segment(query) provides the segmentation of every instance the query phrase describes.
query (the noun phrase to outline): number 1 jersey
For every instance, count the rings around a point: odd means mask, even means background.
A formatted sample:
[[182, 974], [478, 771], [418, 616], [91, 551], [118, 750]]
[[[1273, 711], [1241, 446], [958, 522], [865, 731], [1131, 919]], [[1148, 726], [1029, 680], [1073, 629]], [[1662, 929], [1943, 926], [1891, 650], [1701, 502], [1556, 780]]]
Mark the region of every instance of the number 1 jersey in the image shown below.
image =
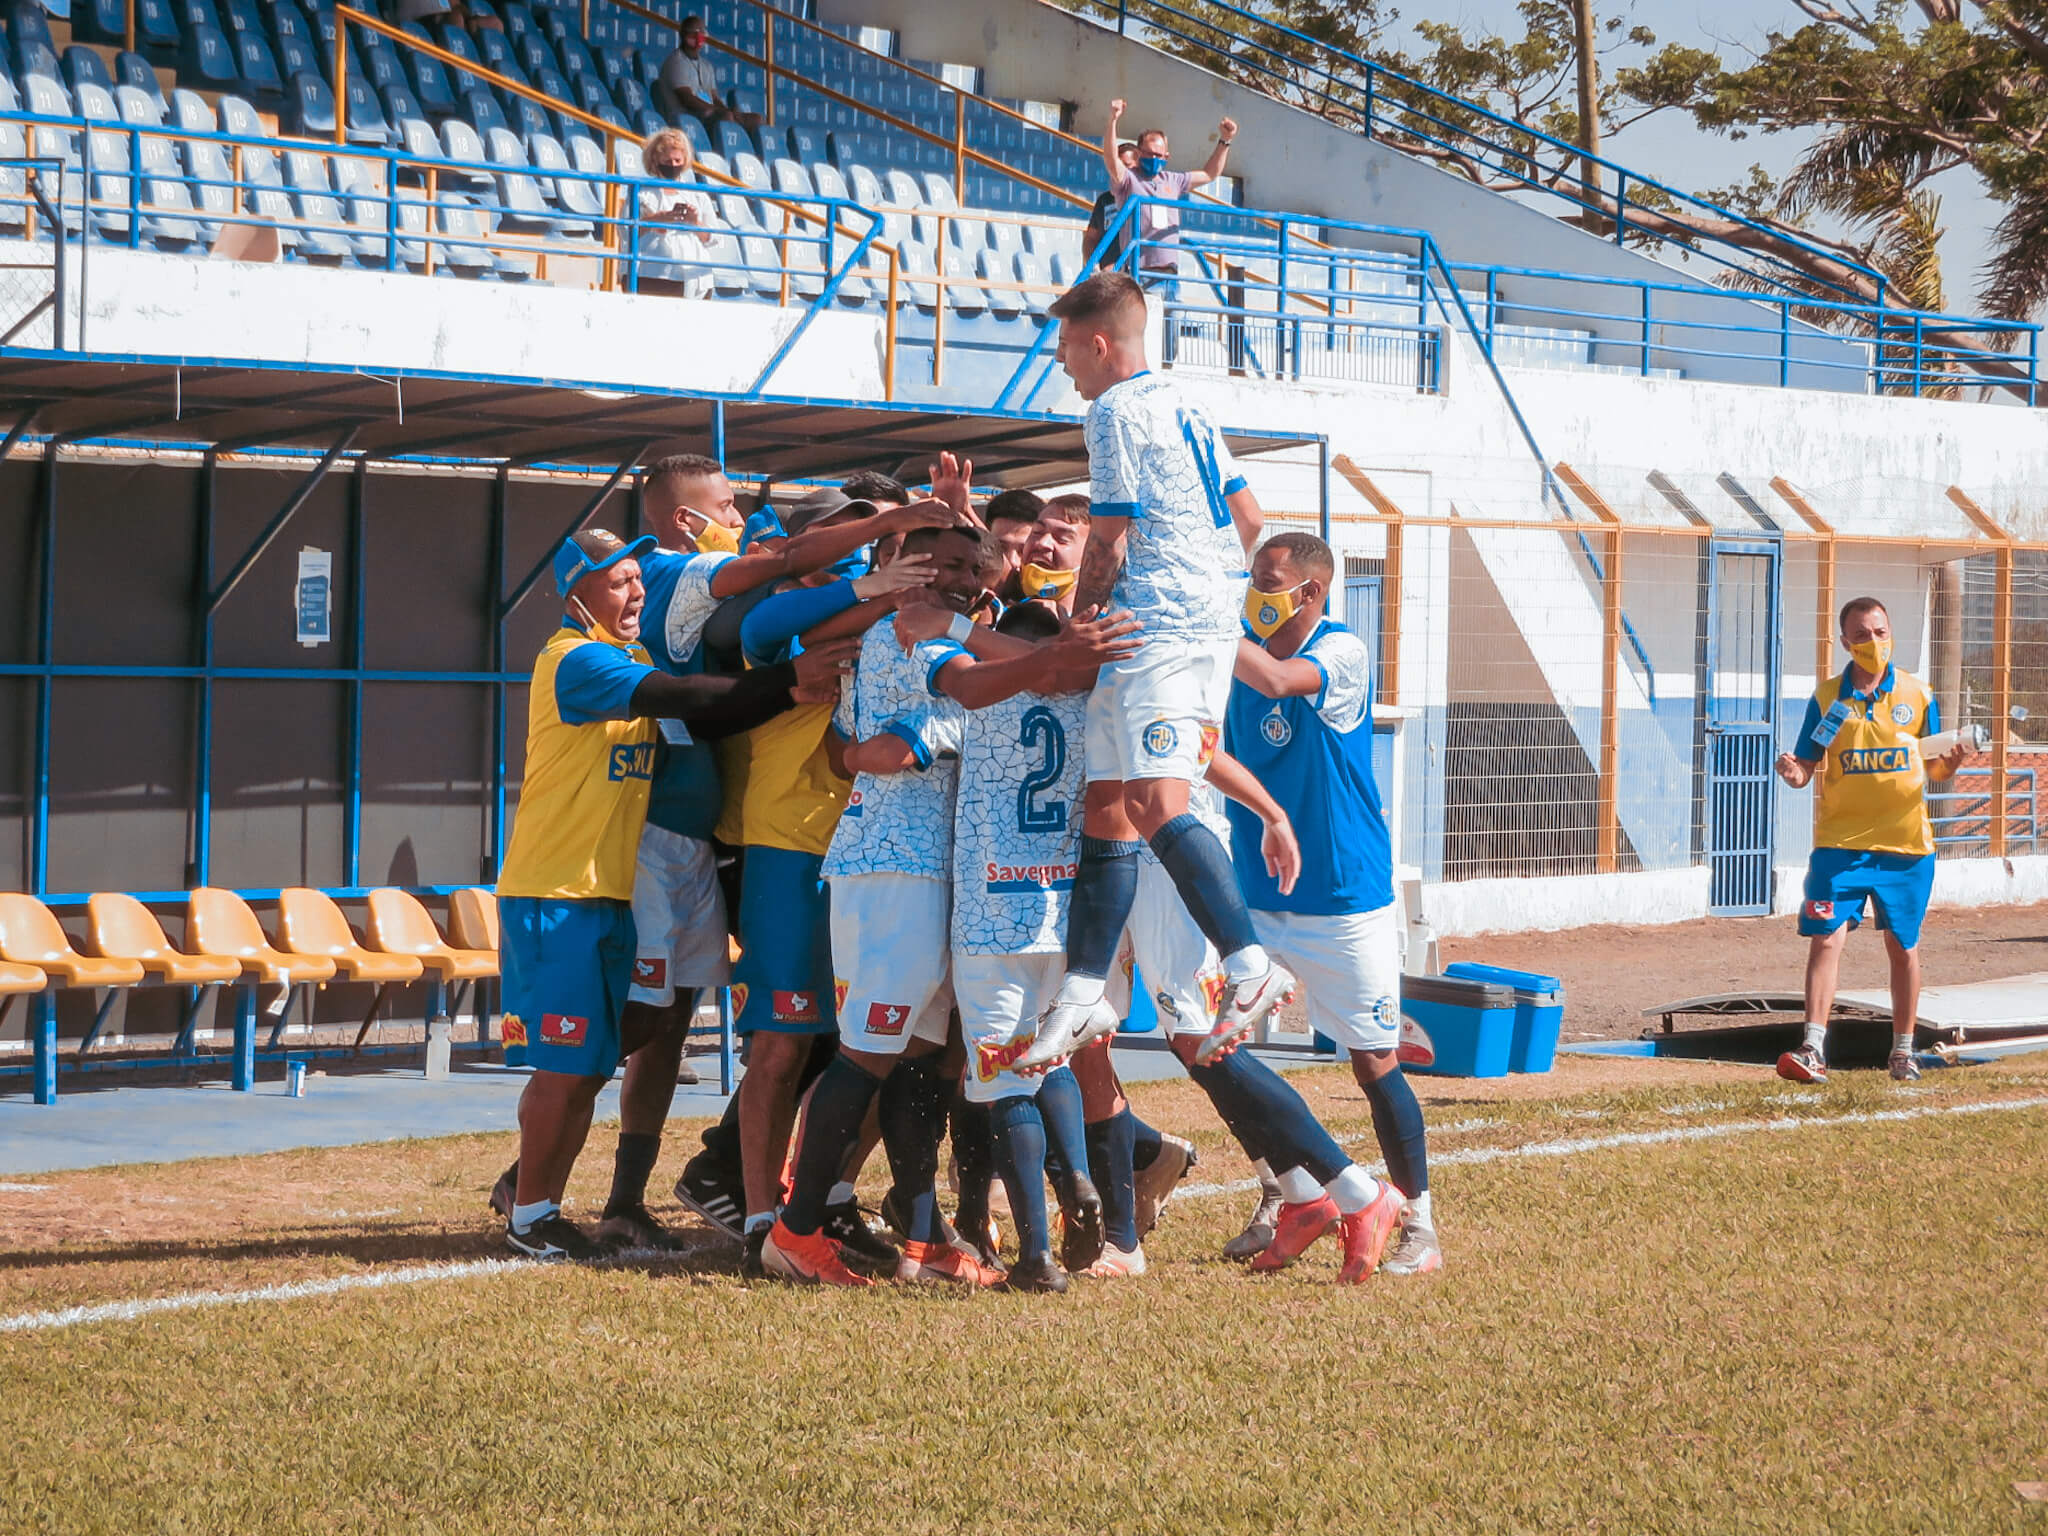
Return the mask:
[[1064, 949], [1067, 911], [1078, 860], [1083, 816], [1083, 738], [1087, 694], [1040, 696], [1027, 693], [967, 714], [960, 757], [953, 843], [952, 948], [958, 953], [1002, 955], [1057, 952]]

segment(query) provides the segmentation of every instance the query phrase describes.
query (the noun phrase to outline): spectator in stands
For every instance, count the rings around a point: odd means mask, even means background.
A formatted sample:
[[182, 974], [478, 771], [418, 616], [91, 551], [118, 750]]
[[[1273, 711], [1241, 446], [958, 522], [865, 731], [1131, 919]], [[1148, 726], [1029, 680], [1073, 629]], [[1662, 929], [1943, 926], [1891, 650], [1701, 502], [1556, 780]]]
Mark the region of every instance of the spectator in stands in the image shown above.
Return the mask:
[[[1127, 103], [1119, 99], [1111, 101], [1104, 141], [1104, 163], [1119, 207], [1132, 196], [1183, 201], [1192, 191], [1221, 178], [1238, 125], [1227, 116], [1219, 120], [1217, 144], [1202, 168], [1189, 173], [1168, 170], [1169, 143], [1165, 131], [1154, 129], [1142, 133], [1137, 140], [1137, 166], [1126, 170], [1116, 151], [1118, 125]], [[1155, 203], [1144, 206], [1137, 215], [1142, 243], [1139, 260], [1141, 283], [1169, 282], [1179, 275], [1180, 212], [1175, 208]]]
[[721, 100], [716, 70], [710, 55], [703, 50], [708, 34], [701, 16], [685, 16], [679, 30], [680, 44], [664, 60], [656, 85], [659, 102], [667, 114], [687, 113], [695, 117], [709, 130], [728, 119], [751, 131], [759, 127], [762, 120], [758, 113], [736, 112]]
[[638, 192], [638, 214], [643, 225], [657, 226], [640, 232], [640, 291], [701, 298], [709, 286], [709, 269], [701, 262], [718, 222], [709, 196], [682, 183], [693, 162], [689, 140], [681, 130], [670, 128], [657, 131], [645, 141], [643, 159], [653, 179]]
[[[1113, 217], [1119, 200], [1113, 185], [1098, 195], [1082, 237], [1082, 254], [1084, 262], [1093, 259]], [[1117, 142], [1117, 162], [1125, 171], [1134, 171], [1137, 164], [1137, 143], [1132, 140], [1121, 140]], [[1105, 268], [1111, 267], [1126, 243], [1121, 234], [1112, 245], [1102, 251], [1096, 264]]]

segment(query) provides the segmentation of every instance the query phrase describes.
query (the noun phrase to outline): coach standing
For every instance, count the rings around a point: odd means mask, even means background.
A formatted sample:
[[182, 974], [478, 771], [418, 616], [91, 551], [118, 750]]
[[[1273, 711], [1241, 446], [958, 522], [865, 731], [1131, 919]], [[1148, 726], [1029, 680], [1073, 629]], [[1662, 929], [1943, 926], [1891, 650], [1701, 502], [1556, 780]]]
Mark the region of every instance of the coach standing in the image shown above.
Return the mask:
[[1892, 665], [1893, 639], [1886, 608], [1876, 597], [1859, 597], [1844, 605], [1839, 618], [1841, 643], [1852, 659], [1843, 673], [1822, 683], [1809, 703], [1795, 749], [1776, 760], [1777, 774], [1792, 788], [1803, 788], [1819, 774], [1819, 812], [1800, 911], [1799, 932], [1811, 940], [1805, 978], [1805, 1039], [1799, 1048], [1780, 1057], [1778, 1074], [1799, 1083], [1826, 1081], [1825, 1040], [1846, 932], [1861, 923], [1867, 903], [1873, 903], [1888, 953], [1894, 1034], [1888, 1068], [1893, 1079], [1912, 1082], [1920, 1075], [1912, 1056], [1920, 981], [1917, 944], [1934, 877], [1934, 843], [1925, 801], [1925, 782], [1950, 778], [1968, 750], [1960, 741], [1943, 756], [1923, 761], [1920, 740], [1940, 733], [1938, 705], [1926, 684]]
[[644, 596], [638, 557], [654, 545], [650, 537], [627, 544], [607, 530], [589, 528], [562, 541], [553, 568], [565, 609], [562, 625], [542, 648], [532, 675], [524, 776], [519, 811], [499, 882], [506, 1061], [535, 1068], [520, 1101], [520, 1154], [506, 1236], [515, 1251], [544, 1259], [585, 1258], [596, 1250], [592, 1240], [560, 1214], [564, 1186], [587, 1134], [599, 1089], [644, 1040], [622, 1039], [621, 1019], [636, 951], [631, 901], [661, 719], [680, 720], [691, 734], [708, 739], [749, 729], [798, 702], [829, 702], [851, 646], [822, 647], [795, 665], [757, 669], [742, 677], [672, 676], [656, 670], [638, 639]]

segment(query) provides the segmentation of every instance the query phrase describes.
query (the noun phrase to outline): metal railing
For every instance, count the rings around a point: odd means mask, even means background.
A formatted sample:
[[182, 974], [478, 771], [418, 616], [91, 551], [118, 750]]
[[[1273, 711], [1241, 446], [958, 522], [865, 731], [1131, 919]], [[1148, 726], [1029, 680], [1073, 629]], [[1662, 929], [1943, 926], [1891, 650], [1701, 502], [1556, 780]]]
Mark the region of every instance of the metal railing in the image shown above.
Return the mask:
[[[1925, 794], [1938, 851], [1991, 853], [1995, 829], [2003, 829], [2006, 853], [2031, 853], [2039, 850], [2040, 828], [2035, 768], [2009, 767], [2002, 796], [1997, 789], [1995, 767], [1987, 765], [1966, 765], [1958, 769], [1946, 789], [1930, 785]], [[1964, 780], [1982, 781], [1982, 788], [1964, 787]]]
[[[63, 243], [52, 242], [50, 261], [16, 260], [0, 262], [0, 347], [16, 344], [38, 322], [49, 316], [50, 348], [61, 351], [66, 344], [67, 276]], [[46, 157], [22, 157], [0, 160], [0, 206], [19, 206], [24, 214], [20, 226], [6, 225], [29, 235], [38, 216], [47, 228], [62, 228], [67, 191], [66, 168], [61, 159]]]

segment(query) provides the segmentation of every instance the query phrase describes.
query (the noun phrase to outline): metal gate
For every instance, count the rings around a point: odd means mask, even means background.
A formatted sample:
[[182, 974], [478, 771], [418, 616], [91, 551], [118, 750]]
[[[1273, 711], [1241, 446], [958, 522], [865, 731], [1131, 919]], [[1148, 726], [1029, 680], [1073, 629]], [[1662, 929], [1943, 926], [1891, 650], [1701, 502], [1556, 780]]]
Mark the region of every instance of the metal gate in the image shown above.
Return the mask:
[[1710, 870], [1709, 913], [1722, 916], [1765, 915], [1771, 910], [1774, 825], [1776, 734], [1780, 677], [1779, 631], [1782, 545], [1775, 539], [1714, 540], [1708, 549], [1709, 595], [1704, 712], [1705, 750], [1705, 844]]

